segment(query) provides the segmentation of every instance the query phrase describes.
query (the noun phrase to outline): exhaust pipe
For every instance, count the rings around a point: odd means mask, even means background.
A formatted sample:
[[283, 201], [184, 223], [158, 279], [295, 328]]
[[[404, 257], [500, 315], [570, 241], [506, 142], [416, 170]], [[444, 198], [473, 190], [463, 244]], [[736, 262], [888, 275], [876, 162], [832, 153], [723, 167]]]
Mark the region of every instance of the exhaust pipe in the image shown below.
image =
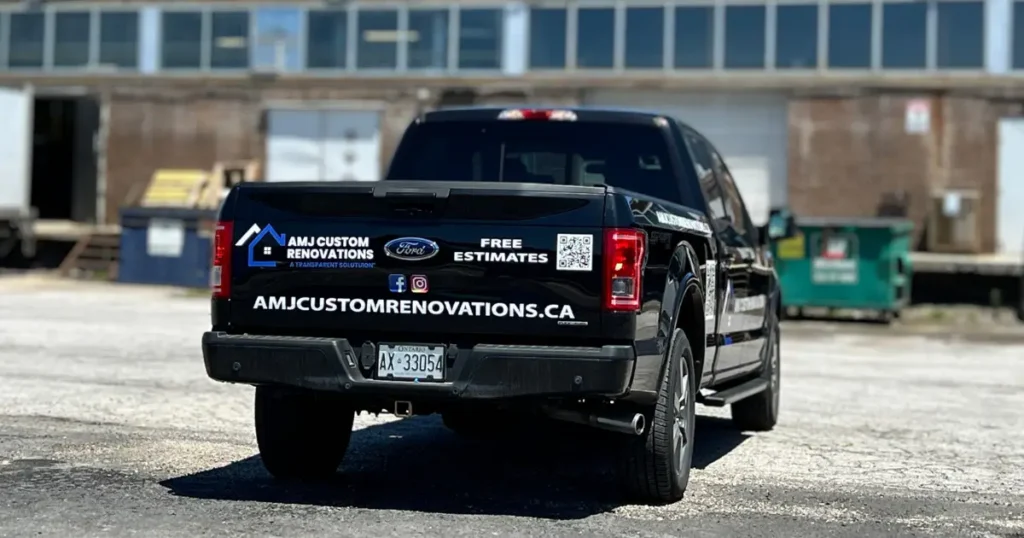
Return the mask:
[[567, 409], [547, 408], [544, 413], [553, 419], [585, 425], [609, 431], [630, 435], [638, 436], [643, 434], [646, 424], [645, 416], [640, 413], [625, 413], [621, 412], [601, 413], [590, 413]]

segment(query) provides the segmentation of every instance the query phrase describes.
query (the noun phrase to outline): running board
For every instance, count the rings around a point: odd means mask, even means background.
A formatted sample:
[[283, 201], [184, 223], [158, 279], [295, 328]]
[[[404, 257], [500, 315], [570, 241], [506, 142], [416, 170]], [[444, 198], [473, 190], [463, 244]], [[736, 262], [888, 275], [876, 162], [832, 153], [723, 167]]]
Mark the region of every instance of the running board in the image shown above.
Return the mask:
[[709, 407], [722, 407], [739, 401], [768, 389], [769, 387], [769, 380], [758, 378], [728, 389], [723, 390], [701, 398], [697, 401]]

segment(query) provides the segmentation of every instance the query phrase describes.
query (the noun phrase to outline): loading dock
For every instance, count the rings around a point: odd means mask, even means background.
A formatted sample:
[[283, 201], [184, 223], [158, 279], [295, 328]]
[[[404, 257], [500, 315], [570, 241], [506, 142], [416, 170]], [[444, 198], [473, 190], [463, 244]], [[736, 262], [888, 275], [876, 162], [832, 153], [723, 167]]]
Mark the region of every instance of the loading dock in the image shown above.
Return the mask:
[[[98, 158], [101, 106], [99, 99], [83, 89], [49, 88], [42, 90], [27, 86], [0, 88], [0, 110], [4, 110], [6, 120], [0, 124], [0, 260], [14, 253], [20, 245], [20, 254], [28, 259], [34, 255], [36, 239], [72, 240], [90, 231], [98, 220], [100, 181]], [[57, 237], [49, 237], [50, 230], [56, 232]]]

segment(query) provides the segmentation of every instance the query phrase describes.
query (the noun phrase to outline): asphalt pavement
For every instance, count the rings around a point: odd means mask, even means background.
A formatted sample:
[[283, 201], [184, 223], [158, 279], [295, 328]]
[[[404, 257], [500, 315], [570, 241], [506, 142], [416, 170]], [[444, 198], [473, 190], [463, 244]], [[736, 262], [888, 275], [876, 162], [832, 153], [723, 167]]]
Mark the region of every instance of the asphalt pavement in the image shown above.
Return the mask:
[[657, 507], [625, 505], [616, 497], [611, 465], [613, 438], [572, 428], [523, 430], [501, 442], [465, 441], [446, 431], [436, 417], [359, 416], [349, 453], [334, 482], [313, 486], [280, 486], [260, 466], [252, 428], [252, 389], [207, 380], [198, 341], [208, 324], [208, 300], [171, 290], [0, 277], [0, 536], [109, 537], [294, 536], [645, 536], [741, 537], [746, 536], [955, 536], [1024, 537], [1024, 345], [1008, 342], [865, 333], [823, 325], [783, 334], [782, 417], [775, 431], [755, 435], [734, 430], [723, 410], [700, 409], [691, 486], [683, 502]]

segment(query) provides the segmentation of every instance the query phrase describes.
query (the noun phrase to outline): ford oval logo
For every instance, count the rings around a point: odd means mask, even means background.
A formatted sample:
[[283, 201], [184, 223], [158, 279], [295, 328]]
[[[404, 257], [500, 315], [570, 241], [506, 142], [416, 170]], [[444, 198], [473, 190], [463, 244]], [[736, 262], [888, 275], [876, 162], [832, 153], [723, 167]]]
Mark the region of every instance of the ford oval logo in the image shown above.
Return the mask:
[[436, 255], [439, 251], [439, 246], [434, 242], [426, 239], [414, 237], [402, 237], [390, 241], [384, 245], [384, 250], [387, 256], [401, 260], [412, 261], [426, 260]]

